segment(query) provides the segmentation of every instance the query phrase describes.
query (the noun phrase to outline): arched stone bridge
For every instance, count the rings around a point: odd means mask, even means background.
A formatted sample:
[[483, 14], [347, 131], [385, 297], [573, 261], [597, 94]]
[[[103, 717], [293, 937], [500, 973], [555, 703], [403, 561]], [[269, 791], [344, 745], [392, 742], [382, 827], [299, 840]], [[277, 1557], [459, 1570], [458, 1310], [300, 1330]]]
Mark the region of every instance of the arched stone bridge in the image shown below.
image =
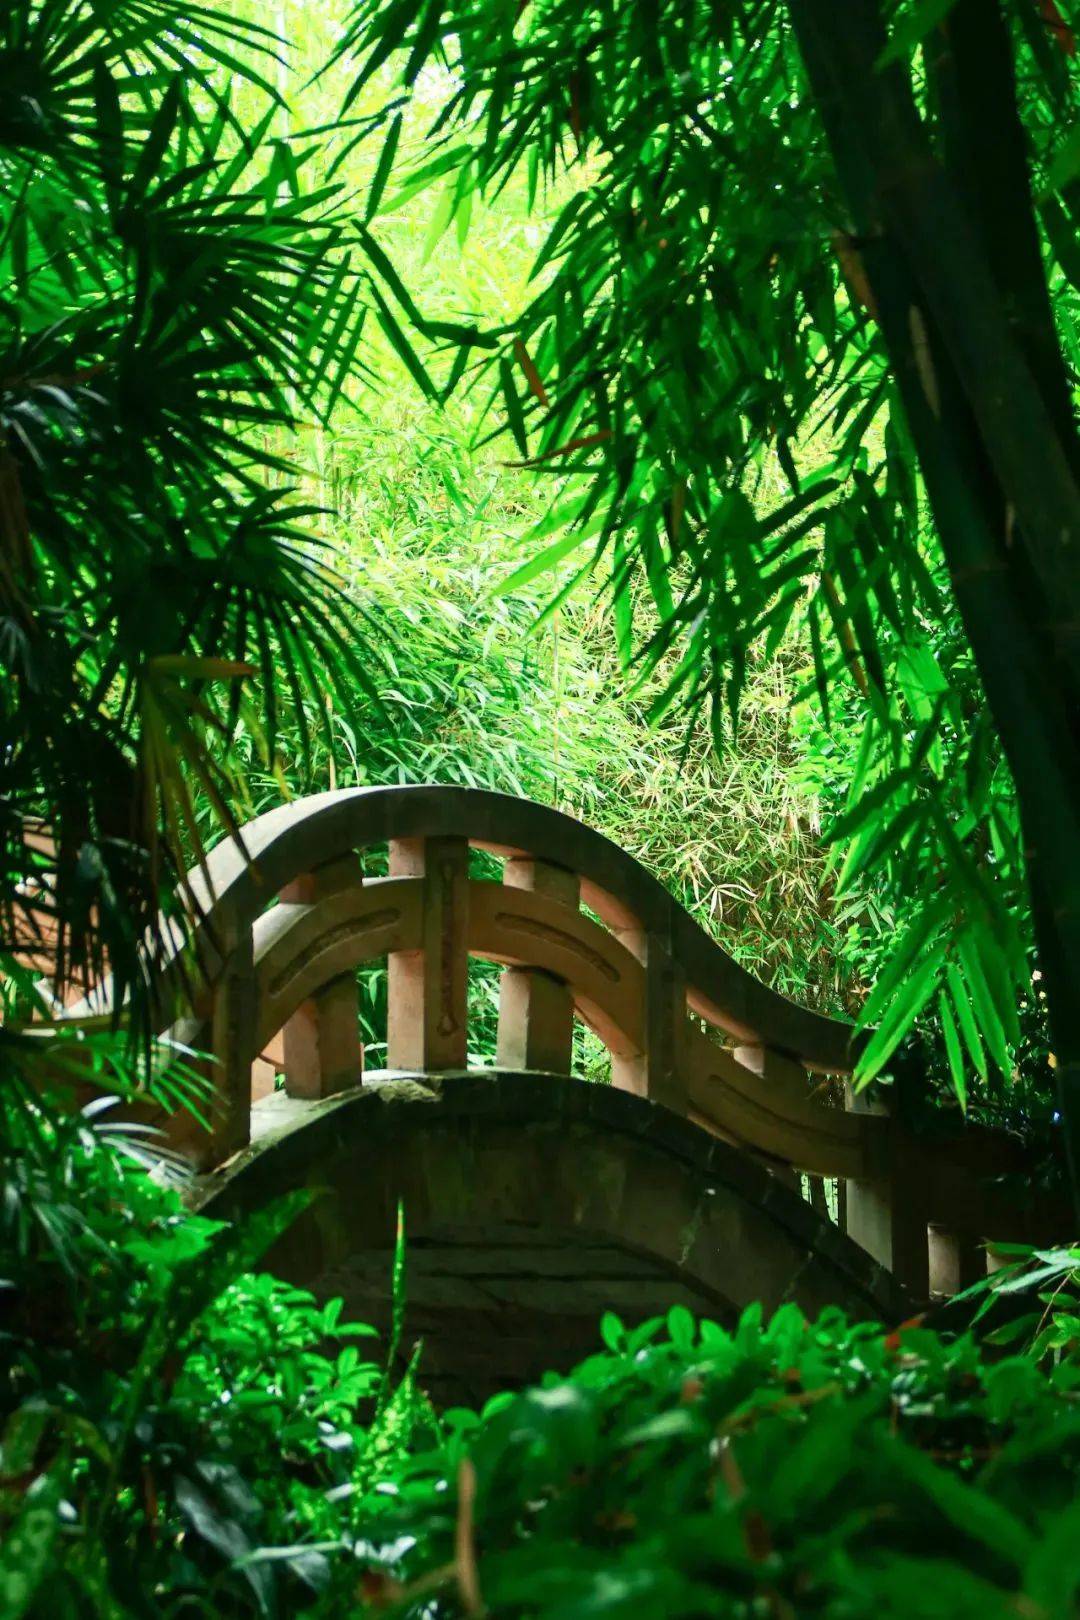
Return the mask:
[[[914, 1142], [895, 1119], [842, 1100], [853, 1057], [851, 1026], [799, 1008], [744, 972], [634, 859], [576, 819], [528, 801], [459, 787], [396, 787], [326, 793], [270, 811], [218, 847], [190, 880], [202, 921], [161, 983], [165, 1021], [186, 1044], [211, 1055], [218, 1100], [211, 1137], [185, 1142], [200, 1157], [207, 1208], [233, 1217], [298, 1184], [325, 1189], [270, 1260], [295, 1281], [346, 1295], [351, 1312], [384, 1321], [398, 1200], [404, 1201], [409, 1238], [410, 1332], [426, 1334], [425, 1367], [435, 1389], [473, 1394], [593, 1347], [597, 1317], [608, 1305], [634, 1319], [678, 1301], [723, 1318], [757, 1297], [769, 1307], [791, 1297], [811, 1311], [828, 1302], [888, 1319], [935, 1287], [949, 1292], [966, 1279], [978, 1239], [1018, 1235], [1023, 1219], [993, 1179], [1014, 1162], [1009, 1142], [969, 1131], [949, 1145]], [[497, 1068], [468, 1073], [468, 958], [501, 963]], [[358, 1025], [357, 967], [378, 957], [389, 960], [387, 1069], [366, 1070]], [[611, 1087], [570, 1079], [574, 1018], [593, 1029], [612, 1054]], [[846, 1232], [801, 1196], [802, 1176], [838, 1179]], [[490, 851], [503, 861], [501, 881], [470, 875], [471, 850]], [[263, 1095], [269, 1060], [284, 1073], [284, 1088]], [[193, 952], [202, 988], [191, 994]]]

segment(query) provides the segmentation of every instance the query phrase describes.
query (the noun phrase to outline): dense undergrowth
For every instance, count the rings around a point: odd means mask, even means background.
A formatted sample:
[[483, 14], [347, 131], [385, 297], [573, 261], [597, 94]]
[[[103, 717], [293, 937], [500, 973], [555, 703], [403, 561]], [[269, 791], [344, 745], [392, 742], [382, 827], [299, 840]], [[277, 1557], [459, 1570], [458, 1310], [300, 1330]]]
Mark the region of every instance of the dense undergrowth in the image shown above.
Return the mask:
[[[230, 1617], [499, 1616], [549, 1620], [786, 1616], [1062, 1617], [1072, 1613], [1080, 1579], [1080, 1381], [1075, 1252], [1050, 1256], [1026, 1286], [1034, 1311], [1013, 1312], [994, 1334], [1003, 1347], [919, 1325], [852, 1323], [833, 1310], [811, 1323], [786, 1306], [767, 1323], [751, 1308], [731, 1332], [675, 1308], [666, 1318], [626, 1328], [612, 1315], [601, 1322], [595, 1356], [523, 1393], [495, 1397], [483, 1412], [432, 1412], [423, 1396], [423, 1345], [378, 1345], [340, 1310], [253, 1269], [296, 1206], [272, 1208], [241, 1232], [184, 1212], [175, 1190], [150, 1177], [91, 1119], [49, 1123], [34, 1109], [23, 1115], [22, 1152], [6, 1166], [5, 1246], [11, 1270], [0, 1338], [0, 1611], [7, 1620], [166, 1620], [194, 1614]], [[407, 1287], [407, 1249], [397, 1257], [397, 1338]]]
[[565, 1620], [591, 1615], [676, 1617], [774, 1615], [1050, 1615], [1071, 1613], [1079, 1575], [1077, 1484], [1080, 1455], [1075, 1365], [1046, 1378], [1022, 1358], [988, 1364], [970, 1337], [950, 1342], [915, 1326], [892, 1333], [827, 1312], [814, 1324], [786, 1306], [765, 1326], [752, 1308], [731, 1333], [680, 1310], [628, 1332], [613, 1318], [602, 1324], [607, 1347], [564, 1378], [495, 1404], [484, 1416], [450, 1414], [448, 1436], [434, 1455], [411, 1458], [381, 1520], [384, 1534], [415, 1537], [384, 1590], [404, 1613], [423, 1614], [425, 1585], [442, 1570], [450, 1611]]

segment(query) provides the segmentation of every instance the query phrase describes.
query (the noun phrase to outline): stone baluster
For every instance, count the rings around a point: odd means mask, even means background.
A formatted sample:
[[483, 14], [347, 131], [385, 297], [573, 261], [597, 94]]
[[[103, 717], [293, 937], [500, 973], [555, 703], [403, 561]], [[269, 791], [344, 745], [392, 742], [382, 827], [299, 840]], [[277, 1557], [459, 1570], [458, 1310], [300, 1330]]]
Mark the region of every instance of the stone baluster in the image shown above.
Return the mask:
[[[765, 1092], [771, 1087], [795, 1096], [808, 1095], [810, 1089], [806, 1070], [786, 1056], [760, 1044], [742, 1044], [733, 1049], [732, 1056], [738, 1065], [752, 1074]], [[767, 1167], [775, 1178], [802, 1197], [802, 1171], [793, 1164], [777, 1161], [768, 1163]]]
[[686, 1053], [687, 1005], [685, 976], [674, 959], [669, 935], [633, 927], [615, 928], [616, 936], [645, 967], [644, 1051], [636, 1057], [612, 1056], [612, 1085], [644, 1097], [685, 1115], [688, 1107]]
[[466, 838], [439, 836], [390, 840], [390, 876], [422, 876], [425, 880], [422, 946], [417, 950], [390, 953], [388, 981], [388, 1068], [432, 1072], [462, 1069], [467, 1065], [468, 927], [468, 844]]
[[987, 1252], [976, 1238], [932, 1224], [929, 1229], [929, 1292], [933, 1295], [950, 1296], [960, 1292], [987, 1275]]
[[[868, 1180], [847, 1182], [846, 1213], [846, 1232], [897, 1278], [916, 1300], [926, 1300], [930, 1291], [930, 1261], [925, 1169], [919, 1162], [917, 1144], [901, 1120], [892, 1114], [882, 1162]], [[854, 1112], [889, 1114], [883, 1102], [864, 1091], [856, 1093], [849, 1084], [846, 1088], [847, 1106]]]
[[[328, 982], [298, 1008], [283, 1028], [283, 1060], [288, 1095], [311, 1100], [329, 1096], [361, 1082], [364, 1060], [359, 1028], [358, 993], [355, 973], [346, 973]], [[317, 867], [297, 878], [280, 894], [281, 903], [311, 905], [363, 881], [357, 855], [352, 853]]]
[[[574, 1005], [571, 989], [560, 979], [542, 969], [507, 967], [501, 976], [498, 1026], [497, 1063], [500, 1068], [515, 1070], [536, 1070], [569, 1075], [572, 1067]], [[525, 857], [506, 860], [503, 880], [506, 887], [533, 891], [550, 897], [578, 913], [580, 906], [580, 882], [576, 874], [548, 862]]]

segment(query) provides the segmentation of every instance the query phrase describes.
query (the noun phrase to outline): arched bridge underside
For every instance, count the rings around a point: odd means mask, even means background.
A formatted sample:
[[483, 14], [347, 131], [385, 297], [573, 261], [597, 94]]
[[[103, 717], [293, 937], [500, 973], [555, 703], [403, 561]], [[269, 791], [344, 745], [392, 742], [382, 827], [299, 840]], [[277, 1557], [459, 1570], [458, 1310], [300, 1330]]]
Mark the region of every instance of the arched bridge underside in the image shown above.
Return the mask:
[[[203, 1054], [216, 1097], [211, 1134], [197, 1136], [182, 1115], [164, 1122], [172, 1141], [196, 1162], [213, 1208], [240, 1213], [295, 1184], [328, 1187], [274, 1259], [296, 1279], [345, 1292], [361, 1315], [383, 1315], [397, 1198], [407, 1205], [414, 1331], [427, 1333], [427, 1366], [494, 1380], [592, 1344], [595, 1319], [605, 1305], [648, 1316], [678, 1298], [722, 1317], [751, 1299], [838, 1304], [888, 1317], [907, 1299], [954, 1290], [972, 1276], [983, 1240], [1050, 1236], [1055, 1216], [1008, 1192], [1008, 1177], [1025, 1166], [1012, 1139], [965, 1127], [948, 1140], [917, 1139], [879, 1104], [870, 1109], [843, 1084], [854, 1060], [852, 1027], [797, 1007], [754, 979], [718, 947], [655, 878], [625, 852], [569, 816], [514, 797], [459, 788], [410, 787], [337, 791], [283, 806], [253, 821], [189, 876], [192, 927], [157, 976], [161, 1030]], [[497, 1073], [469, 1077], [469, 957], [499, 964]], [[357, 969], [381, 958], [388, 963], [387, 1069], [371, 1072], [359, 1030]], [[575, 1018], [587, 1024], [611, 1054], [611, 1086], [571, 1081]], [[824, 1213], [824, 1178], [836, 1183], [843, 1232]], [[99, 1018], [108, 993], [70, 1016]], [[818, 1189], [817, 1212], [799, 1194], [804, 1186]]]
[[668, 1110], [609, 1087], [544, 1075], [501, 1072], [388, 1080], [296, 1111], [280, 1093], [278, 1107], [261, 1105], [266, 1133], [209, 1182], [206, 1213], [236, 1221], [284, 1191], [311, 1187], [315, 1199], [269, 1257], [271, 1269], [325, 1297], [344, 1295], [348, 1317], [389, 1330], [391, 1276], [398, 1204], [404, 1207], [407, 1237], [406, 1315], [401, 1358], [421, 1339], [420, 1380], [437, 1403], [476, 1402], [554, 1367], [565, 1369], [598, 1347], [597, 1321], [607, 1308], [633, 1324], [681, 1302], [698, 1314], [728, 1323], [753, 1299], [769, 1310], [790, 1299], [812, 1314], [831, 1302], [861, 1316], [896, 1321], [906, 1306], [895, 1278], [792, 1190], [750, 1157]]

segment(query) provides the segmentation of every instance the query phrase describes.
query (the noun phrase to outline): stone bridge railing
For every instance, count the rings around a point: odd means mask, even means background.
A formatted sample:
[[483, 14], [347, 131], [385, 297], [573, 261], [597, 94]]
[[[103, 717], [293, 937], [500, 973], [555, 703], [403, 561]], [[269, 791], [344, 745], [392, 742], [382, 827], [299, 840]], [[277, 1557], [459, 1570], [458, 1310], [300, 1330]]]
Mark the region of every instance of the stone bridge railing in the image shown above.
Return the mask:
[[[574, 1017], [584, 1020], [611, 1052], [613, 1085], [663, 1105], [760, 1158], [779, 1174], [803, 1172], [846, 1184], [846, 1230], [915, 1293], [958, 1286], [979, 1239], [1015, 1235], [1016, 1212], [996, 1194], [992, 1176], [1010, 1164], [1009, 1144], [970, 1132], [949, 1148], [914, 1142], [897, 1122], [814, 1078], [847, 1075], [853, 1062], [852, 1026], [797, 1007], [738, 967], [635, 859], [575, 819], [528, 801], [459, 787], [400, 787], [330, 792], [275, 809], [244, 828], [243, 847], [224, 841], [191, 880], [201, 918], [191, 943], [164, 974], [163, 1019], [188, 1046], [211, 1054], [219, 1105], [200, 1154], [205, 1168], [221, 1163], [250, 1140], [253, 1067], [276, 1039], [288, 1090], [295, 1098], [318, 1099], [362, 1082], [365, 1072], [358, 1017], [356, 969], [372, 959], [388, 958], [388, 1070], [444, 1074], [468, 1067], [467, 970], [470, 956], [501, 964], [497, 1067], [570, 1075]], [[470, 876], [470, 848], [491, 852], [503, 859], [501, 882]], [[368, 876], [364, 859], [379, 846], [389, 846], [389, 876]], [[198, 957], [200, 989], [192, 993], [192, 952]]]

